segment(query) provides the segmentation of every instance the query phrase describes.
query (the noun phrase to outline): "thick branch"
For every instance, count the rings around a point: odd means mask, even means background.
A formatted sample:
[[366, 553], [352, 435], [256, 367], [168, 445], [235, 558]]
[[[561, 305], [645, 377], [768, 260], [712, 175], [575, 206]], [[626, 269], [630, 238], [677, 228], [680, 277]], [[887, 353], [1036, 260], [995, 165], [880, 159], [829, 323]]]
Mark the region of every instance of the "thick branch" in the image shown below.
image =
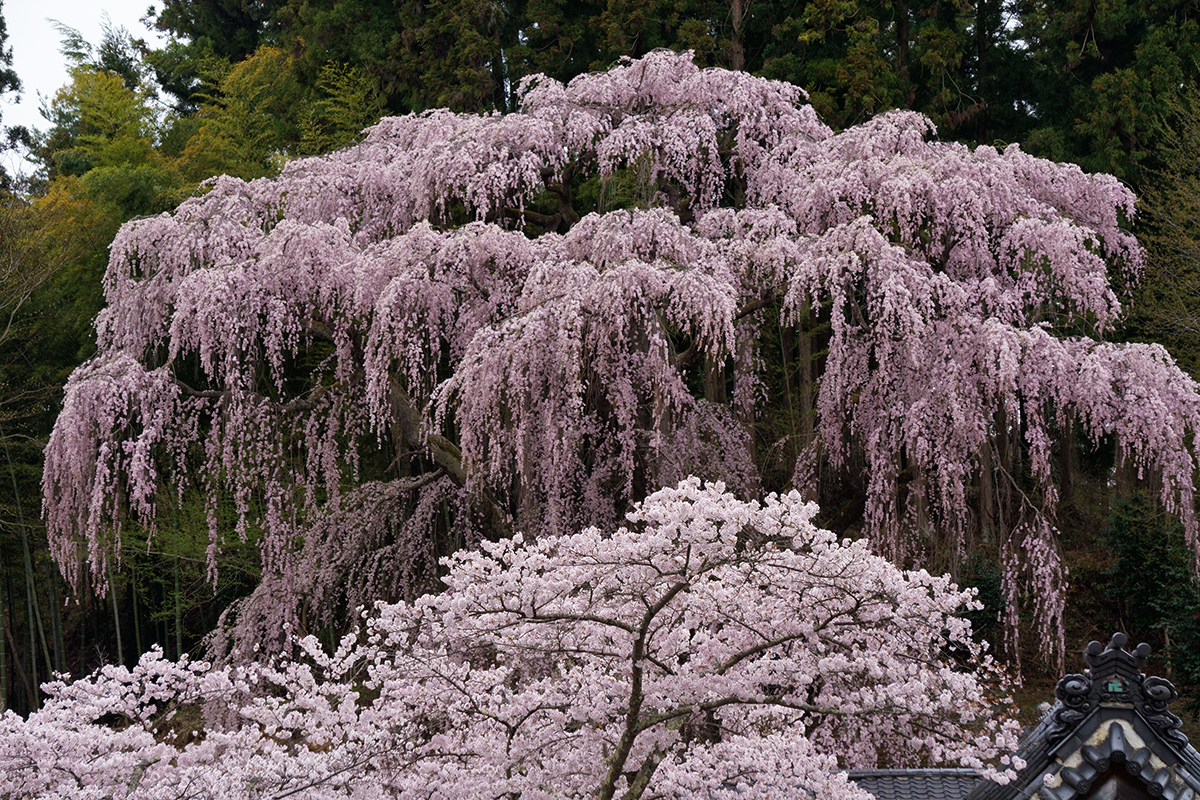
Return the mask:
[[557, 213], [550, 215], [541, 213], [526, 209], [520, 209], [506, 205], [503, 210], [504, 216], [508, 218], [532, 223], [549, 230], [555, 230], [559, 222], [559, 217]]
[[192, 397], [214, 399], [221, 398], [229, 394], [229, 390], [197, 390], [173, 375], [170, 375], [170, 380], [187, 395]]
[[350, 387], [358, 383], [363, 379], [365, 374], [362, 368], [358, 368], [345, 381], [337, 381], [331, 384], [316, 387], [305, 397], [296, 399], [286, 404], [278, 405], [279, 410], [286, 413], [291, 413], [313, 409], [321, 398], [329, 392]]
[[644, 698], [642, 686], [645, 642], [650, 626], [656, 616], [681, 592], [690, 587], [689, 582], [681, 581], [667, 590], [661, 598], [646, 610], [638, 628], [638, 635], [633, 644], [631, 659], [630, 699], [627, 711], [625, 728], [615, 751], [610, 758], [609, 770], [597, 793], [598, 800], [612, 800], [617, 782], [637, 736], [645, 728], [641, 726], [640, 712]]
[[878, 712], [878, 709], [864, 709], [856, 711], [848, 711], [842, 708], [818, 706], [807, 703], [789, 701], [775, 697], [765, 697], [761, 700], [749, 700], [742, 697], [733, 696], [700, 703], [682, 705], [670, 710], [665, 711], [643, 720], [639, 727], [639, 732], [673, 720], [692, 716], [694, 714], [717, 710], [725, 706], [740, 705], [776, 706], [814, 714], [845, 717], [862, 716]]
[[466, 485], [467, 475], [462, 463], [462, 454], [458, 447], [442, 435], [427, 433], [428, 427], [425, 417], [415, 405], [399, 380], [394, 375], [389, 377], [389, 397], [393, 420], [398, 427], [404, 442], [413, 447], [421, 448], [429, 453], [435, 463], [460, 487]]
[[638, 771], [630, 781], [628, 789], [621, 800], [637, 800], [642, 796], [664, 755], [661, 751], [656, 749], [648, 755]]
[[728, 659], [716, 670], [716, 674], [721, 675], [725, 673], [732, 667], [747, 658], [761, 654], [774, 647], [781, 645], [798, 638], [797, 633], [766, 640], [753, 647], [738, 653]]
[[[428, 432], [431, 427], [422, 413], [415, 405], [399, 380], [393, 375], [389, 375], [389, 400], [393, 421], [399, 438], [409, 446], [421, 449], [428, 453], [434, 462], [458, 487], [467, 485], [468, 477], [461, 451], [455, 444], [442, 435]], [[487, 526], [499, 536], [511, 534], [511, 523], [508, 516], [486, 490], [481, 488], [475, 495], [475, 502], [484, 515]]]
[[445, 474], [444, 469], [438, 468], [436, 470], [423, 474], [416, 478], [409, 480], [393, 480], [388, 483], [401, 491], [410, 492], [415, 491], [437, 480]]
[[[297, 398], [287, 403], [280, 403], [259, 395], [260, 399], [271, 404], [280, 413], [295, 413], [314, 409], [322, 397], [331, 392], [341, 390], [357, 384], [364, 378], [365, 372], [359, 367], [347, 379], [316, 387], [304, 397]], [[219, 399], [231, 395], [231, 390], [197, 390], [174, 375], [170, 375], [170, 380], [185, 394], [192, 397], [210, 399]]]
[[544, 214], [526, 209], [520, 209], [512, 207], [505, 207], [502, 212], [505, 217], [527, 223], [532, 223], [541, 227], [547, 231], [564, 232], [570, 229], [580, 218], [578, 214], [569, 204], [569, 200], [560, 197], [555, 214]]
[[506, 206], [499, 212], [501, 216], [524, 223], [532, 223], [548, 231], [566, 233], [572, 226], [580, 221], [580, 217], [572, 205], [573, 198], [571, 184], [579, 169], [579, 161], [570, 161], [563, 170], [561, 178], [555, 182], [555, 170], [549, 167], [543, 168], [540, 174], [543, 185], [547, 192], [554, 194], [557, 198], [556, 208], [554, 214], [545, 214], [529, 210]]
[[[745, 304], [734, 313], [734, 322], [738, 321], [772, 303], [778, 298], [778, 294], [772, 289], [763, 293], [760, 297]], [[677, 367], [686, 369], [694, 364], [699, 358], [698, 341], [694, 339], [686, 350], [676, 356], [675, 363]]]
[[676, 214], [681, 224], [686, 225], [695, 221], [695, 215], [691, 207], [691, 197], [686, 194], [675, 184], [660, 176], [658, 183], [658, 188], [666, 197], [668, 205]]
[[310, 335], [335, 344], [335, 336], [332, 327], [324, 321], [314, 317], [306, 321], [305, 326], [305, 332]]
[[[636, 633], [636, 629], [631, 625], [618, 619], [592, 614], [558, 614], [546, 615], [538, 613], [534, 608], [533, 613], [523, 615], [523, 619], [527, 621], [552, 623], [557, 622], [594, 622], [601, 625], [618, 628], [631, 634]], [[513, 611], [514, 609], [503, 608], [502, 611]]]
[[772, 290], [764, 292], [758, 299], [749, 302], [742, 306], [736, 313], [734, 317], [735, 321], [739, 320], [770, 304], [777, 299], [777, 294]]

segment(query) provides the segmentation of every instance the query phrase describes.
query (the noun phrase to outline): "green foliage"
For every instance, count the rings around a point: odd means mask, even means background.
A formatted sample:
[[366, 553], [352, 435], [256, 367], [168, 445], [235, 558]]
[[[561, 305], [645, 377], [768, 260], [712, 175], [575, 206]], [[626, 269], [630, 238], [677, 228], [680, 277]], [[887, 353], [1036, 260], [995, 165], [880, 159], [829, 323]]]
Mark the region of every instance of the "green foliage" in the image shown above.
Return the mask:
[[521, 34], [519, 40], [510, 50], [512, 62], [525, 74], [541, 73], [563, 81], [589, 70], [601, 57], [598, 48], [599, 27], [597, 19], [605, 4], [589, 0], [574, 2], [567, 0], [530, 0], [525, 7], [525, 18], [521, 23]]
[[[169, 653], [195, 652], [204, 636], [219, 626], [221, 613], [235, 601], [247, 595], [260, 582], [259, 531], [250, 525], [244, 538], [232, 535], [225, 538], [220, 549], [216, 583], [211, 580], [208, 565], [208, 540], [205, 497], [193, 494], [170, 502], [153, 532], [133, 523], [122, 533], [121, 568], [115, 575], [114, 588], [120, 599], [122, 621], [135, 639], [136, 651], [143, 652], [156, 641]], [[233, 503], [227, 497], [225, 506]]]
[[79, 359], [79, 341], [89, 339], [92, 318], [99, 307], [91, 306], [82, 315], [68, 300], [73, 290], [94, 298], [99, 294], [89, 285], [98, 275], [82, 275], [71, 267], [86, 246], [80, 209], [60, 204], [61, 196], [49, 196], [32, 201], [6, 194], [0, 197], [0, 455], [0, 634], [21, 649], [0, 650], [0, 709], [11, 707], [23, 712], [37, 706], [36, 684], [48, 678], [51, 670], [66, 668], [63, 634], [64, 617], [55, 564], [50, 561], [39, 516], [42, 458], [41, 439], [54, 421], [62, 382]]
[[1184, 87], [1194, 86], [1200, 71], [1200, 6], [1188, 0], [1115, 0], [1111, 2], [1022, 0], [1019, 34], [1027, 43], [1031, 60], [1028, 102], [1034, 112], [1023, 145], [1037, 155], [1080, 163], [1086, 170], [1110, 172], [1127, 181], [1139, 183], [1144, 167], [1153, 165], [1156, 123], [1161, 109]]
[[117, 74], [87, 65], [72, 68], [71, 83], [58, 91], [48, 110], [53, 126], [41, 139], [35, 153], [42, 162], [48, 179], [61, 175], [81, 176], [94, 166], [108, 166], [130, 162], [144, 163], [153, 152], [156, 117], [150, 105], [151, 97], [147, 92], [129, 89]]
[[301, 135], [300, 150], [302, 154], [309, 155], [333, 151], [357, 141], [364, 129], [376, 123], [386, 113], [383, 100], [375, 82], [361, 67], [330, 63], [322, 67], [316, 86], [318, 99], [307, 104], [307, 112], [300, 122]]
[[299, 67], [307, 86], [316, 85], [323, 68], [330, 62], [363, 69], [388, 100], [392, 111], [420, 110], [443, 106], [459, 110], [505, 108], [515, 83], [503, 54], [504, 45], [516, 38], [511, 5], [483, 0], [432, 0], [428, 2], [392, 2], [388, 0], [354, 0], [330, 5], [293, 0], [284, 4], [277, 15], [283, 28], [277, 43], [299, 56]]
[[991, 142], [1001, 117], [993, 110], [1005, 107], [1006, 84], [994, 78], [993, 67], [1013, 61], [1016, 48], [1000, 18], [999, 2], [960, 3], [943, 0], [885, 0], [875, 3], [846, 0], [811, 0], [789, 12], [772, 31], [775, 41], [769, 44], [763, 73], [806, 86], [823, 118], [842, 128], [893, 107], [913, 108], [929, 115], [944, 133], [957, 138], [970, 138]]
[[192, 184], [221, 173], [248, 179], [275, 174], [291, 157], [323, 153], [348, 145], [386, 112], [377, 83], [363, 68], [332, 63], [323, 66], [313, 87], [302, 85], [297, 60], [277, 47], [262, 46], [253, 54], [232, 67], [227, 62], [209, 61], [204, 77], [207, 87], [194, 95], [201, 105], [195, 116], [175, 118], [164, 140], [163, 151], [177, 154], [179, 171]]
[[1155, 137], [1160, 143], [1154, 154], [1163, 167], [1146, 178], [1139, 208], [1143, 219], [1140, 239], [1147, 248], [1147, 273], [1132, 306], [1130, 328], [1139, 338], [1164, 344], [1183, 368], [1200, 378], [1200, 234], [1200, 91], [1194, 88], [1160, 108], [1160, 121]]
[[1136, 494], [1130, 499], [1114, 503], [1108, 524], [1100, 538], [1118, 557], [1108, 574], [1108, 597], [1118, 619], [1112, 621], [1136, 640], [1145, 639], [1161, 654], [1172, 679], [1189, 701], [1189, 709], [1194, 713], [1200, 710], [1200, 589], [1196, 581], [1194, 560], [1178, 520], [1163, 511], [1144, 494]]
[[11, 46], [7, 46], [8, 38], [7, 27], [3, 17], [3, 2], [0, 2], [0, 95], [12, 91], [19, 91], [21, 85], [18, 77], [12, 66], [12, 53]]
[[182, 42], [173, 38], [159, 49], [147, 51], [143, 56], [147, 66], [153, 73], [157, 84], [168, 94], [175, 98], [174, 109], [182, 115], [194, 115], [203, 101], [203, 93], [214, 88], [204, 82], [207, 76], [227, 70], [231, 62], [215, 53], [206, 39], [199, 42]]
[[876, 112], [896, 107], [904, 100], [898, 73], [904, 67], [888, 58], [887, 45], [882, 39], [879, 20], [861, 13], [857, 3], [850, 0], [817, 0], [806, 6], [799, 20], [797, 41], [812, 55], [804, 61], [802, 69], [810, 79], [807, 83], [814, 106], [824, 119], [832, 119], [838, 127], [845, 127], [868, 118]]
[[198, 125], [180, 156], [180, 170], [191, 182], [199, 182], [210, 176], [224, 173], [247, 179], [276, 173], [287, 159], [298, 153], [305, 105], [305, 94], [297, 79], [291, 57], [277, 48], [265, 46], [233, 67], [221, 61], [210, 64], [206, 80], [214, 89], [198, 94], [204, 102], [197, 115]]
[[192, 104], [206, 54], [237, 63], [268, 43], [294, 56], [296, 78], [307, 92], [318, 88], [328, 64], [362, 70], [392, 113], [446, 106], [456, 110], [513, 110], [520, 78], [540, 72], [565, 81], [585, 71], [606, 68], [622, 56], [640, 56], [655, 48], [694, 49], [698, 64], [740, 69], [806, 86], [822, 118], [841, 128], [893, 107], [913, 108], [929, 115], [946, 137], [982, 143], [1022, 141], [1030, 151], [1137, 182], [1155, 147], [1155, 111], [1181, 87], [1195, 82], [1200, 48], [1200, 7], [1186, 0], [1050, 2], [1046, 0], [810, 0], [789, 3], [778, 0], [528, 0], [496, 3], [479, 0], [350, 0], [336, 4], [283, 0], [246, 5], [233, 0], [167, 1], [156, 23], [183, 38], [148, 57], [164, 86]]
[[222, 58], [236, 63], [254, 52], [262, 42], [263, 37], [270, 27], [273, 15], [280, 4], [277, 0], [164, 0], [162, 10], [150, 9], [158, 30], [168, 31], [196, 45], [198, 50], [210, 52]]
[[111, 73], [119, 78], [126, 88], [132, 91], [145, 90], [148, 86], [147, 79], [150, 71], [142, 56], [146, 50], [145, 41], [134, 39], [124, 26], [114, 26], [105, 12], [101, 25], [102, 35], [100, 44], [93, 46], [75, 29], [59, 21], [50, 21], [61, 36], [60, 51], [70, 65]]
[[960, 585], [975, 587], [978, 593], [976, 599], [982, 604], [983, 608], [968, 612], [964, 616], [972, 623], [972, 630], [976, 637], [982, 640], [993, 642], [998, 641], [1001, 634], [999, 621], [1002, 617], [1006, 603], [1002, 589], [1002, 573], [999, 565], [995, 559], [976, 552], [964, 565], [960, 579]]
[[[21, 82], [12, 67], [12, 52], [11, 47], [7, 45], [8, 36], [6, 24], [3, 15], [3, 2], [0, 0], [0, 98], [10, 92], [21, 91]], [[23, 138], [28, 136], [22, 127], [0, 141], [0, 154], [14, 146]], [[12, 179], [0, 165], [0, 192], [6, 193], [12, 189]]]
[[52, 424], [62, 386], [71, 370], [94, 352], [92, 322], [103, 305], [99, 285], [107, 259], [107, 247], [122, 220], [116, 210], [89, 197], [79, 178], [65, 177], [53, 182], [47, 194], [34, 200], [30, 209], [32, 236], [38, 237], [37, 250], [53, 268], [29, 298], [17, 320], [21, 328], [19, 345], [22, 357], [13, 361], [4, 378], [7, 389], [53, 396], [54, 403], [43, 406], [43, 416], [31, 429], [45, 436]]

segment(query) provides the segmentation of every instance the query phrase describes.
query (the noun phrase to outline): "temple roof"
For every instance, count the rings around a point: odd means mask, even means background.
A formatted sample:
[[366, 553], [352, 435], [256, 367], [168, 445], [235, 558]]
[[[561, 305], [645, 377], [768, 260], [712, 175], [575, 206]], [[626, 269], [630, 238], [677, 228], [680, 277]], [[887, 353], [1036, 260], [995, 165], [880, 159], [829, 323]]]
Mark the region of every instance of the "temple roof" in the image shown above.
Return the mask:
[[1112, 798], [1162, 798], [1166, 800], [1200, 800], [1200, 755], [1181, 731], [1182, 721], [1167, 707], [1178, 695], [1170, 681], [1141, 672], [1151, 651], [1146, 643], [1126, 651], [1127, 636], [1116, 632], [1106, 646], [1093, 640], [1083, 653], [1089, 669], [1062, 677], [1056, 688], [1056, 703], [1043, 715], [1038, 725], [1024, 737], [1016, 754], [1024, 765], [1015, 780], [1004, 785], [981, 779], [975, 771], [954, 769], [866, 770], [850, 771], [849, 778], [881, 800], [1108, 800]]
[[[1142, 673], [1151, 647], [1144, 643], [1126, 651], [1127, 636], [1116, 632], [1106, 647], [1093, 640], [1087, 647], [1083, 656], [1090, 668], [1061, 678], [1056, 688], [1056, 702], [1024, 740], [1017, 754], [1025, 763], [1016, 780], [1006, 785], [984, 781], [966, 796], [971, 800], [1012, 800], [1037, 797], [1043, 800], [1076, 800], [1109, 783], [1131, 784], [1136, 792], [1169, 800], [1194, 800], [1200, 792], [1200, 756], [1180, 730], [1182, 722], [1167, 706], [1179, 695], [1169, 681]], [[1117, 796], [1128, 796], [1130, 790], [1124, 790]]]
[[847, 776], [861, 788], [873, 794], [877, 800], [962, 800], [982, 780], [977, 772], [969, 769], [892, 769], [888, 770], [850, 770]]

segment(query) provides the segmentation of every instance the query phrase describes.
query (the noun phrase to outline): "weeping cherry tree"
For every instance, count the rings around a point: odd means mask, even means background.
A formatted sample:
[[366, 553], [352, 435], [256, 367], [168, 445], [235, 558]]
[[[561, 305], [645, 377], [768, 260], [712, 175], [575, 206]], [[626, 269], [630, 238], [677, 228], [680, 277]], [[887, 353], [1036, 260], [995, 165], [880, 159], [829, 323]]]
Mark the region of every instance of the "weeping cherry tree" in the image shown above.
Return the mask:
[[[1149, 477], [1196, 545], [1193, 486], [1200, 394], [1160, 346], [1103, 342], [1122, 312], [1117, 288], [1137, 280], [1143, 255], [1127, 229], [1135, 198], [1114, 178], [1030, 157], [1022, 151], [937, 142], [931, 122], [916, 113], [892, 112], [836, 134], [818, 120], [800, 88], [736, 72], [697, 69], [688, 55], [658, 52], [564, 84], [536, 76], [523, 82], [519, 112], [479, 116], [438, 111], [381, 121], [356, 147], [290, 163], [279, 177], [249, 182], [223, 177], [172, 212], [127, 223], [112, 246], [96, 357], [75, 372], [46, 454], [44, 511], [55, 557], [73, 584], [116, 568], [124, 520], [154, 526], [165, 496], [199, 492], [208, 500], [210, 570], [231, 536], [261, 535], [263, 583], [230, 614], [221, 647], [228, 653], [286, 646], [278, 624], [328, 624], [377, 599], [413, 598], [434, 582], [439, 556], [519, 531], [534, 539], [615, 526], [639, 500], [689, 475], [722, 480], [742, 497], [842, 480], [862, 490], [860, 529], [878, 553], [900, 564], [920, 564], [933, 549], [958, 555], [985, 546], [1002, 562], [1008, 653], [1016, 655], [1019, 613], [1029, 613], [1046, 657], [1061, 657], [1065, 572], [1054, 529], [1060, 484], [1053, 451], [1068, 430], [1096, 445], [1115, 442], [1118, 461]], [[797, 410], [783, 432], [764, 423], [782, 407]]]

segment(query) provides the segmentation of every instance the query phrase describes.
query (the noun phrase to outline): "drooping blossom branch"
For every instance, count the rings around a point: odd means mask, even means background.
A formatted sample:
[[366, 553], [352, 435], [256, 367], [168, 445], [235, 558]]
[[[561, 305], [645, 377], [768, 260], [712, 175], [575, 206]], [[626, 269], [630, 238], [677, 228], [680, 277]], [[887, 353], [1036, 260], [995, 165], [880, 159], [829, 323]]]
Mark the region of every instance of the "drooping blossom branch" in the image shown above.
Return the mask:
[[[280, 177], [247, 183], [222, 177], [170, 214], [131, 222], [117, 236], [105, 282], [108, 306], [97, 321], [100, 355], [76, 374], [47, 454], [46, 515], [59, 558], [87, 549], [93, 571], [108, 568], [113, 531], [125, 514], [152, 520], [163, 485], [208, 493], [214, 558], [226, 527], [261, 526], [266, 572], [302, 571], [304, 530], [338, 517], [343, 495], [365, 479], [406, 481], [438, 469], [457, 491], [429, 483], [408, 491], [392, 536], [410, 543], [418, 529], [447, 542], [472, 542], [521, 530], [545, 536], [616, 521], [646, 494], [690, 474], [726, 481], [742, 493], [811, 485], [817, 473], [846, 476], [864, 487], [862, 530], [883, 554], [909, 564], [925, 559], [922, 538], [959, 557], [981, 542], [1005, 564], [1010, 605], [1034, 604], [1046, 657], [1060, 656], [1065, 573], [1054, 537], [1059, 481], [1051, 456], [1063, 430], [1079, 430], [1093, 445], [1115, 439], [1120, 458], [1154, 479], [1196, 545], [1193, 483], [1200, 394], [1159, 347], [1104, 343], [1122, 309], [1110, 275], [1136, 280], [1142, 253], [1126, 227], [1135, 198], [1114, 179], [1032, 157], [1021, 151], [936, 142], [930, 121], [897, 111], [835, 134], [820, 122], [798, 87], [721, 70], [699, 70], [685, 54], [655, 53], [564, 85], [538, 76], [526, 81], [519, 113], [475, 116], [438, 111], [384, 120], [352, 149], [289, 164]], [[807, 377], [797, 385], [771, 361], [775, 339], [802, 343]], [[763, 440], [768, 420], [792, 415], [792, 390], [815, 415], [776, 440]], [[363, 459], [381, 449], [388, 473], [362, 475]], [[231, 498], [234, 520], [219, 518], [218, 497]], [[776, 463], [782, 452], [799, 453], [795, 468]], [[780, 344], [785, 363], [802, 347]]]

